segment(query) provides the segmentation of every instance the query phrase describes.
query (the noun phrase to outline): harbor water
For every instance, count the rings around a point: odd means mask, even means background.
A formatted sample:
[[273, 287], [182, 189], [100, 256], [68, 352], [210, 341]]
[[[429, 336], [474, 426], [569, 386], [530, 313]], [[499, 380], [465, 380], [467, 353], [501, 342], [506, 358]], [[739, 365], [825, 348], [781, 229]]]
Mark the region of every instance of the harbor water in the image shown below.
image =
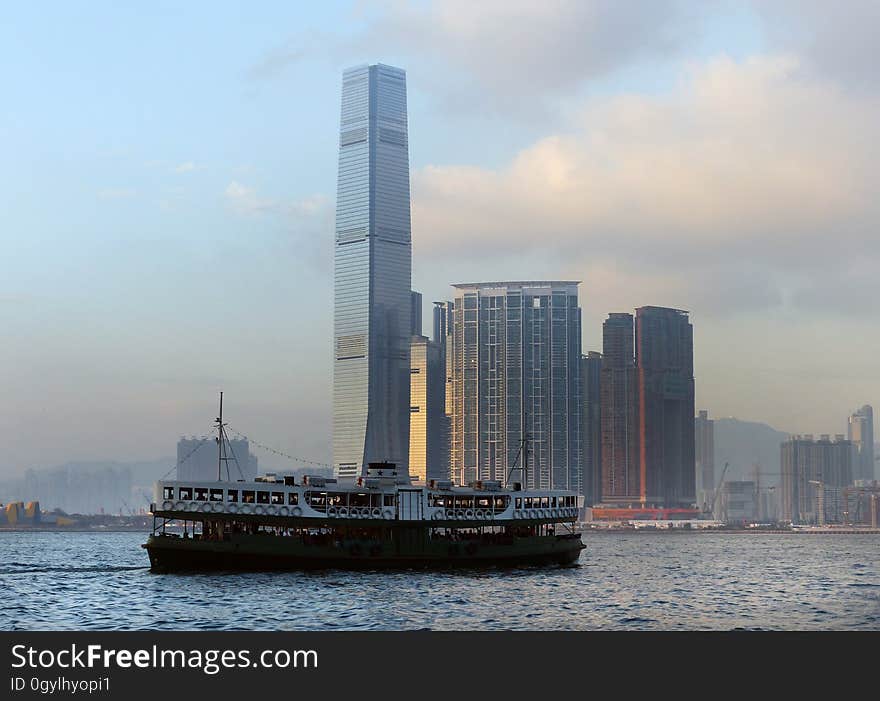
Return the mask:
[[140, 547], [146, 533], [1, 532], [0, 541], [0, 630], [248, 629], [253, 630], [720, 630], [743, 629], [806, 630], [880, 630], [880, 535], [831, 535], [722, 533], [584, 533], [585, 549], [576, 567], [450, 572], [360, 572], [222, 573], [174, 575], [150, 573], [146, 552]]

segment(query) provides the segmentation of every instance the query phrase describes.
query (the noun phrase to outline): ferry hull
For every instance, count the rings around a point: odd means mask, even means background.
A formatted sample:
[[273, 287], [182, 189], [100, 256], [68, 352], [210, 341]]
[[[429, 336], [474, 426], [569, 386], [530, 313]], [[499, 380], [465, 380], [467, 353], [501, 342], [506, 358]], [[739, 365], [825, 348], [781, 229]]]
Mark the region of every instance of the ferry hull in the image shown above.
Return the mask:
[[449, 569], [536, 566], [570, 566], [576, 564], [584, 547], [580, 537], [563, 536], [526, 539], [511, 545], [489, 545], [470, 543], [433, 543], [426, 547], [407, 549], [394, 549], [377, 544], [355, 543], [337, 547], [304, 546], [293, 538], [291, 543], [277, 542], [275, 538], [248, 538], [231, 541], [206, 541], [152, 535], [145, 545], [154, 572], [273, 570], [287, 571], [313, 569]]

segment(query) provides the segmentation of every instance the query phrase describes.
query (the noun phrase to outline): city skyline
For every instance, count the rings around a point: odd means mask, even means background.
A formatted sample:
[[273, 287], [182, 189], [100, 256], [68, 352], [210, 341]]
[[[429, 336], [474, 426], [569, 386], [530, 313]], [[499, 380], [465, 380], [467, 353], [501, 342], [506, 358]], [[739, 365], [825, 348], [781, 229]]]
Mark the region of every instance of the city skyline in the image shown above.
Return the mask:
[[[337, 30], [338, 19], [353, 17], [345, 2], [301, 12], [280, 6], [263, 8], [264, 22], [242, 23], [228, 5], [212, 8], [210, 25], [197, 7], [142, 18], [132, 8], [60, 8], [47, 25], [28, 7], [15, 7], [1, 33], [11, 108], [0, 120], [11, 137], [0, 197], [7, 218], [2, 240], [15, 262], [0, 290], [0, 311], [11, 334], [0, 355], [6, 400], [0, 410], [0, 431], [11, 438], [0, 476], [77, 459], [135, 459], [166, 455], [175, 436], [208, 430], [218, 389], [226, 389], [234, 425], [290, 453], [331, 462], [333, 224], [340, 74], [343, 66], [377, 60], [407, 67], [412, 81], [414, 286], [429, 300], [448, 298], [450, 282], [465, 279], [582, 279], [582, 351], [601, 350], [601, 322], [607, 313], [654, 303], [689, 309], [695, 326], [697, 404], [794, 433], [846, 433], [846, 418], [864, 404], [880, 406], [880, 382], [871, 349], [878, 347], [876, 263], [877, 83], [858, 63], [872, 55], [868, 3], [854, 3], [842, 18], [817, 3], [804, 2], [796, 9], [797, 25], [781, 36], [795, 10], [778, 2], [772, 12], [756, 5], [639, 9], [596, 3], [593, 13], [565, 3], [552, 13], [536, 6], [511, 17], [493, 5], [372, 9]], [[150, 51], [151, 42], [126, 43], [115, 29], [136, 20], [146, 36], [192, 46], [192, 51]], [[513, 58], [536, 88], [525, 105], [504, 39], [522, 35]], [[324, 32], [321, 47], [298, 32]], [[171, 87], [160, 77], [171, 70], [181, 78]], [[454, 19], [459, 15], [478, 30], [469, 34]], [[64, 47], [51, 38], [64, 27]]]

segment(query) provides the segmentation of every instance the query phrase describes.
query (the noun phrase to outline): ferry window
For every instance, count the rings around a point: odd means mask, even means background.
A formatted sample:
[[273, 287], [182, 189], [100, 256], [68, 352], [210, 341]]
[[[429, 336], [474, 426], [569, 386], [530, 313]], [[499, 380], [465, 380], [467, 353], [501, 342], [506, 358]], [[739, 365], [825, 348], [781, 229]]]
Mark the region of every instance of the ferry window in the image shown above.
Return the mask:
[[477, 508], [486, 509], [490, 508], [490, 498], [478, 497], [477, 500]]
[[[500, 510], [506, 509], [509, 502], [509, 497], [499, 496], [500, 497], [495, 497], [494, 501], [495, 509]], [[521, 508], [518, 505], [517, 508]]]
[[381, 494], [372, 493], [370, 496], [370, 505], [375, 508], [381, 506]]
[[346, 494], [342, 493], [328, 493], [327, 496], [327, 504], [334, 506], [346, 506]]
[[389, 507], [393, 507], [394, 505], [394, 495], [392, 494], [388, 494], [384, 495], [384, 506]]
[[174, 499], [174, 487], [163, 487], [163, 499]]
[[549, 497], [544, 496], [546, 497], [541, 497], [540, 502], [540, 506], [543, 508], [548, 508], [549, 506]]
[[522, 508], [522, 498], [517, 497], [515, 501], [515, 508], [519, 510], [520, 509]]
[[284, 504], [284, 492], [271, 492], [271, 504]]
[[192, 500], [192, 487], [180, 487], [179, 490], [179, 499], [184, 500]]
[[242, 490], [242, 503], [255, 503], [255, 491], [249, 490]]
[[205, 501], [208, 497], [208, 488], [195, 488], [195, 500]]
[[288, 504], [291, 505], [297, 505], [298, 503], [298, 493], [294, 492], [290, 492], [288, 495]]
[[227, 498], [228, 502], [233, 503], [238, 502], [238, 490], [227, 490]]
[[551, 496], [551, 508], [553, 508], [557, 507], [557, 497], [553, 496], [552, 498]]
[[322, 493], [312, 492], [306, 492], [306, 499], [310, 506], [317, 509], [322, 510], [326, 509], [327, 497], [326, 492]]
[[524, 500], [526, 510], [532, 508], [532, 498], [527, 496]]
[[257, 503], [264, 504], [269, 504], [269, 491], [257, 491]]
[[369, 500], [369, 495], [365, 493], [354, 493], [349, 495], [349, 505], [355, 507], [366, 507], [370, 505]]
[[223, 489], [216, 489], [212, 488], [210, 491], [210, 501], [223, 501]]

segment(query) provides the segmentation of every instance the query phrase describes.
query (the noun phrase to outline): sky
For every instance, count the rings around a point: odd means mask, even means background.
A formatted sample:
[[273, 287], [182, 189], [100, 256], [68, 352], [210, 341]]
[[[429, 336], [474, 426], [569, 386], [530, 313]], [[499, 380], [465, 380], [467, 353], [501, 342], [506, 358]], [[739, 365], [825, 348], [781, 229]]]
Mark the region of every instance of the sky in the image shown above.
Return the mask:
[[[341, 72], [350, 65], [383, 62], [407, 70], [412, 190], [413, 287], [425, 295], [425, 333], [430, 333], [430, 301], [450, 298], [450, 283], [488, 279], [580, 279], [584, 350], [601, 350], [601, 323], [608, 313], [650, 304], [688, 309], [694, 326], [697, 405], [715, 416], [734, 416], [797, 433], [845, 433], [847, 415], [866, 402], [880, 407], [880, 235], [880, 76], [876, 38], [880, 31], [880, 4], [871, 0], [784, 0], [464, 2], [97, 2], [7, 5], [0, 28], [0, 239], [4, 272], [0, 280], [0, 477], [74, 460], [145, 460], [174, 454], [178, 437], [209, 432], [221, 389], [230, 428], [292, 455], [330, 463], [331, 399], [332, 253]], [[267, 455], [265, 466], [297, 466]]]

